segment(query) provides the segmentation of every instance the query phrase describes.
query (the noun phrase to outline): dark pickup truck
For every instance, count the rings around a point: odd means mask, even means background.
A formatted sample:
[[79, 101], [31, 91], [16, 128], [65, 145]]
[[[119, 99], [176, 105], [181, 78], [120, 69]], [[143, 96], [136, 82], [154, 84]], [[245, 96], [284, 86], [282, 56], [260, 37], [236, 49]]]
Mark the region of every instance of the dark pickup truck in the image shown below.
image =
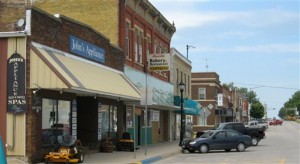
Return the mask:
[[[243, 123], [237, 122], [228, 122], [224, 123], [221, 123], [217, 125], [214, 129], [219, 130], [228, 129], [232, 129], [237, 131], [243, 134], [251, 136], [252, 140], [252, 145], [254, 146], [258, 145], [258, 144], [260, 140], [265, 138], [265, 129], [263, 128], [247, 128]], [[198, 137], [204, 133], [205, 131], [203, 132], [199, 132], [197, 133], [197, 137]]]
[[252, 140], [252, 145], [254, 146], [258, 145], [258, 144], [260, 140], [265, 138], [265, 129], [263, 128], [247, 128], [243, 123], [237, 122], [227, 122], [225, 123], [220, 123], [216, 129], [232, 129], [237, 131], [243, 134], [251, 136]]

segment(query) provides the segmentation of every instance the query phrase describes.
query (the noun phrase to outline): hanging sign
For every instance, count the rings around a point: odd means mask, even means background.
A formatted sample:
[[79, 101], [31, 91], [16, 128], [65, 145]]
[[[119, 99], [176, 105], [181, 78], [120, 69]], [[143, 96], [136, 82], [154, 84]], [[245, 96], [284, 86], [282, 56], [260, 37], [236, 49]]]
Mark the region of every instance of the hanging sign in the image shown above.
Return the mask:
[[163, 53], [161, 54], [149, 54], [148, 57], [148, 70], [151, 71], [169, 71], [170, 69], [170, 54], [168, 53]]
[[7, 88], [7, 99], [8, 101], [7, 112], [10, 112], [18, 114], [19, 113], [23, 113], [27, 112], [27, 105], [25, 93], [25, 60], [20, 54], [16, 53], [15, 53], [8, 59], [7, 63], [8, 67], [8, 72], [7, 77], [8, 75]]
[[32, 104], [32, 110], [33, 110], [37, 113], [42, 110], [42, 98], [38, 96], [35, 94], [34, 95], [32, 101], [33, 101]]
[[223, 94], [219, 94], [217, 95], [218, 101], [217, 99], [218, 106], [223, 106]]

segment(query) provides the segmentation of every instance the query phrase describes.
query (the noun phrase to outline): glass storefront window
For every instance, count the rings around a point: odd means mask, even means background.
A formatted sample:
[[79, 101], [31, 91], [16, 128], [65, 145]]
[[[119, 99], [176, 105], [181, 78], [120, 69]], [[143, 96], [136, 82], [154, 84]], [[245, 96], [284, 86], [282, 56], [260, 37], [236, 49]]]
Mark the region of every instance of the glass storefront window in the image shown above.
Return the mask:
[[70, 101], [57, 100], [53, 99], [42, 99], [42, 145], [46, 147], [51, 146], [56, 142], [57, 136], [62, 135], [69, 135], [70, 133], [70, 111], [71, 105]]
[[133, 127], [133, 109], [132, 108], [128, 108], [127, 110], [126, 119], [126, 127], [129, 128]]
[[101, 104], [102, 105], [98, 105], [98, 140], [104, 139], [108, 137], [112, 137], [112, 138], [116, 137], [117, 127], [117, 107], [115, 106], [113, 106]]

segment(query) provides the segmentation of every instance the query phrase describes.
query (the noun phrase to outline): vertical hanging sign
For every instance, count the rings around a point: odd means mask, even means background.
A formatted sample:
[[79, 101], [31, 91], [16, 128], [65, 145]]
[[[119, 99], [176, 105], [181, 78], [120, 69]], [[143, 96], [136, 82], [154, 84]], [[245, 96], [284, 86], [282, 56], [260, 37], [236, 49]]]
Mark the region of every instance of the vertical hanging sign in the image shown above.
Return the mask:
[[8, 72], [7, 77], [8, 75], [7, 88], [7, 95], [8, 105], [7, 112], [10, 112], [18, 114], [27, 112], [27, 105], [25, 93], [25, 60], [20, 54], [16, 53], [15, 53], [8, 59], [7, 63], [8, 67]]

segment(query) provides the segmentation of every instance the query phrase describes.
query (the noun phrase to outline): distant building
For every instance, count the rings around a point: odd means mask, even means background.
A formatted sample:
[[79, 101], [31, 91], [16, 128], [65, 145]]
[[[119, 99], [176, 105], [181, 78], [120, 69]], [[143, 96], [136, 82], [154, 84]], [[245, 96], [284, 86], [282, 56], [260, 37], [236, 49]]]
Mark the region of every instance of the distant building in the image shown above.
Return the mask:
[[204, 129], [211, 128], [217, 124], [223, 122], [239, 121], [243, 121], [247, 120], [248, 104], [246, 99], [238, 91], [221, 84], [218, 73], [213, 72], [192, 72], [191, 85], [191, 89], [192, 99], [200, 103], [202, 107], [200, 114], [194, 121], [194, 130], [199, 131]]

